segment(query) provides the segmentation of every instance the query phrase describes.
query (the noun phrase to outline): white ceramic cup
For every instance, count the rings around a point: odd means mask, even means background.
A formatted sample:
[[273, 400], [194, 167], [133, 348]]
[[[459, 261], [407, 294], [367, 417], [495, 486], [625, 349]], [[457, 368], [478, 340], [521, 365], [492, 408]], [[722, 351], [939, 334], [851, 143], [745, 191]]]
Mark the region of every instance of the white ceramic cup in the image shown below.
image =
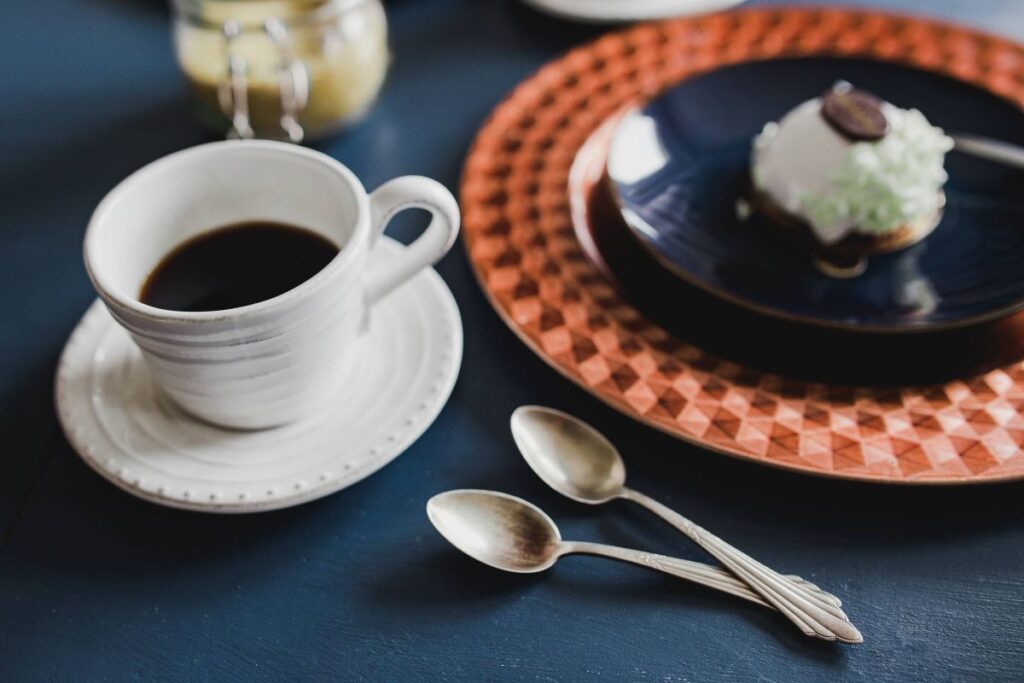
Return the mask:
[[[411, 176], [392, 179], [368, 195], [352, 171], [324, 154], [294, 145], [265, 141], [234, 141], [206, 144], [169, 155], [135, 172], [107, 195], [94, 212], [85, 235], [84, 256], [90, 279], [116, 321], [130, 333], [142, 352], [156, 386], [188, 412], [211, 423], [239, 429], [267, 428], [296, 420], [332, 400], [344, 400], [342, 366], [358, 354], [357, 338], [365, 329], [369, 308], [399, 285], [440, 258], [451, 248], [459, 228], [459, 207], [449, 191], [432, 179]], [[151, 307], [138, 300], [142, 284], [164, 256], [184, 241], [213, 228], [254, 220], [281, 222], [313, 230], [340, 246], [339, 254], [319, 273], [285, 294], [247, 306], [220, 311], [178, 312]], [[369, 269], [368, 256], [394, 214], [407, 208], [424, 208], [432, 214], [429, 226], [402, 254]]]

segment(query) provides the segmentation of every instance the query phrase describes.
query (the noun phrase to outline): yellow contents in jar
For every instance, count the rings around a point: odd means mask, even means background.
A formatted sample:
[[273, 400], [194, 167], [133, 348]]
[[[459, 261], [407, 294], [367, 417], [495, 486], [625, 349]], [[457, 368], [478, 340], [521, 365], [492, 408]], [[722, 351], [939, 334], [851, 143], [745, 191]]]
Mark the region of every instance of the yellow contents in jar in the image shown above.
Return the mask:
[[[382, 85], [389, 61], [386, 18], [378, 0], [341, 1], [335, 0], [208, 0], [194, 3], [200, 16], [180, 18], [175, 29], [178, 59], [198, 103], [200, 118], [207, 124], [223, 129], [230, 125], [230, 112], [222, 109], [221, 91], [229, 84], [229, 55], [244, 64], [244, 82], [250, 124], [259, 137], [283, 137], [281, 122], [283, 113], [280, 70], [283, 56], [281, 47], [262, 28], [268, 18], [278, 18], [287, 30], [286, 49], [293, 59], [302, 63], [308, 75], [308, 100], [296, 117], [308, 137], [337, 129], [359, 118], [374, 101]], [[236, 21], [242, 30], [229, 42], [221, 30], [227, 21]]]

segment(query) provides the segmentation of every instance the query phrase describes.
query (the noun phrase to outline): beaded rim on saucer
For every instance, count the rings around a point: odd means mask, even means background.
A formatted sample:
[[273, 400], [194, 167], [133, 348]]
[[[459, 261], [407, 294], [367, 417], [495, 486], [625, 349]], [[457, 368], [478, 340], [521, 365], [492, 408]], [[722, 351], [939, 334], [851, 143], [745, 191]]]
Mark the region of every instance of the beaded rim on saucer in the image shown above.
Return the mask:
[[483, 291], [510, 328], [546, 362], [589, 392], [630, 417], [713, 451], [800, 472], [867, 481], [912, 484], [965, 484], [1024, 478], [1024, 363], [1014, 363], [977, 376], [926, 387], [856, 388], [801, 381], [739, 365], [682, 341], [642, 316], [585, 254], [574, 231], [568, 178], [578, 151], [605, 120], [630, 102], [647, 97], [689, 76], [740, 61], [827, 54], [899, 62], [969, 82], [1024, 107], [1024, 48], [1004, 39], [929, 20], [871, 12], [825, 9], [770, 8], [745, 10], [641, 25], [605, 36], [554, 61], [523, 82], [495, 110], [478, 134], [465, 163], [461, 192], [466, 249]]
[[[250, 513], [291, 507], [337, 492], [369, 476], [403, 453], [433, 422], [447, 402], [457, 378], [462, 358], [462, 326], [457, 304], [442, 278], [432, 269], [426, 269], [375, 306], [358, 360], [345, 370], [340, 395], [304, 420], [268, 430], [238, 431], [223, 429], [193, 419], [154, 390], [138, 349], [98, 300], [90, 307], [67, 342], [58, 367], [55, 385], [57, 414], [68, 442], [89, 466], [112, 483], [138, 498], [165, 506], [209, 513]], [[372, 258], [393, 258], [403, 247], [385, 236]]]

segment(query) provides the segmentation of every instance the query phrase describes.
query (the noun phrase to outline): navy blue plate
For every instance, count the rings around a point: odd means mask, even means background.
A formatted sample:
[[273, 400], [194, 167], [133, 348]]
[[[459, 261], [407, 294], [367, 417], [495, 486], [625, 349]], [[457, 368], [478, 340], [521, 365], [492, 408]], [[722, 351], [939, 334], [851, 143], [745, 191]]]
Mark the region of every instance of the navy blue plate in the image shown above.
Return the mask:
[[777, 120], [795, 105], [826, 90], [836, 79], [845, 79], [900, 106], [920, 108], [931, 122], [950, 131], [974, 133], [1024, 145], [1024, 117], [1019, 107], [988, 92], [935, 73], [877, 61], [830, 58], [802, 58], [743, 63], [686, 80], [624, 117], [615, 138], [631, 152], [624, 158], [613, 154], [607, 167], [613, 191], [631, 231], [671, 270], [687, 281], [731, 301], [768, 314], [826, 326], [878, 331], [921, 331], [960, 326], [998, 317], [1024, 308], [1024, 171], [954, 152], [947, 155], [947, 203], [941, 223], [929, 237], [905, 251], [871, 257], [867, 271], [856, 279], [836, 280], [818, 272], [807, 255], [778, 240], [771, 229], [737, 219], [735, 206], [747, 183], [751, 140], [768, 120]]

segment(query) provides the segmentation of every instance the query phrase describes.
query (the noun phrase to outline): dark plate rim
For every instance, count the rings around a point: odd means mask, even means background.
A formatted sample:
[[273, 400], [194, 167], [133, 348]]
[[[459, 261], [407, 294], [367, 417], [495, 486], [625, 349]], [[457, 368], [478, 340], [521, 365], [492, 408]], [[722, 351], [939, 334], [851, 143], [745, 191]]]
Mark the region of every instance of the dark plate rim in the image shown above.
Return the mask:
[[[852, 59], [846, 55], [821, 54], [808, 56], [789, 55], [762, 59], [746, 59], [686, 76], [646, 97], [634, 101], [609, 118], [616, 121], [604, 153], [604, 181], [611, 196], [619, 208], [620, 217], [630, 233], [661, 266], [683, 281], [727, 302], [761, 314], [787, 321], [805, 324], [821, 328], [877, 334], [922, 334], [964, 328], [995, 320], [1024, 311], [1024, 294], [1015, 302], [1000, 308], [947, 322], [882, 324], [841, 322], [802, 315], [753, 301], [726, 291], [703, 280], [661, 254], [650, 238], [634, 227], [626, 216], [624, 202], [615, 183], [608, 172], [607, 162], [608, 152], [626, 119], [635, 115], [646, 106], [687, 81], [742, 64], [804, 60], [825, 57], [836, 59]], [[975, 83], [957, 77], [947, 72], [901, 61], [858, 56], [853, 59], [871, 61], [882, 64], [895, 65], [941, 76], [969, 86], [980, 87]], [[985, 89], [985, 92], [1014, 106], [1024, 115], [1024, 107], [999, 93]]]

